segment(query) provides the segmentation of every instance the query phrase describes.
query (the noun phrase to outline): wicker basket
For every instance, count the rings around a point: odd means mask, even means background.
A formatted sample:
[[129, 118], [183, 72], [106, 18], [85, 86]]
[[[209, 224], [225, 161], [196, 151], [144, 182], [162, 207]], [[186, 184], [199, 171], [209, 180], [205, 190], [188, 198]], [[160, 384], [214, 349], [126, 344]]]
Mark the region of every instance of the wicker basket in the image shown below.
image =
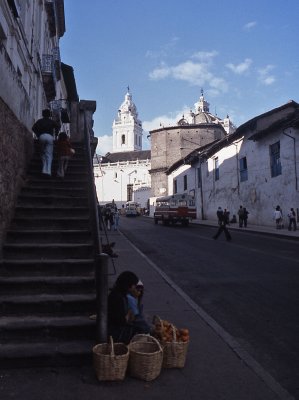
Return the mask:
[[[163, 361], [162, 368], [183, 368], [185, 365], [186, 357], [189, 345], [189, 341], [185, 342], [177, 341], [176, 330], [175, 326], [171, 324], [173, 337], [173, 342], [166, 342], [160, 341], [163, 349]], [[157, 315], [153, 318], [163, 327], [163, 322]]]
[[161, 371], [163, 358], [163, 353], [162, 348], [158, 340], [151, 336], [143, 334], [139, 334], [134, 336], [131, 341], [129, 345], [130, 354], [129, 361], [129, 374], [133, 377], [147, 381], [151, 381], [158, 377]]
[[99, 344], [93, 347], [93, 361], [94, 367], [97, 377], [99, 381], [114, 381], [123, 380], [125, 376], [128, 364], [129, 356], [129, 349], [125, 344], [121, 343], [114, 343], [112, 338], [110, 335], [110, 343]]

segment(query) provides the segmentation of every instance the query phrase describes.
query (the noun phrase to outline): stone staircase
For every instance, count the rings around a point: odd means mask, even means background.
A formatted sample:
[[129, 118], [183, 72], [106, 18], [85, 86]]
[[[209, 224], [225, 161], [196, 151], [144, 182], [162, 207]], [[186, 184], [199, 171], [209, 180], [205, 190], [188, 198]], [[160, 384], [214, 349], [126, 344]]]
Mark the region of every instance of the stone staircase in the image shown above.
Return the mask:
[[[88, 317], [95, 312], [94, 264], [94, 250], [89, 211], [87, 167], [83, 147], [75, 144], [76, 155], [71, 159], [65, 179], [56, 178], [46, 179], [41, 176], [41, 164], [37, 148], [29, 168], [27, 182], [19, 195], [14, 218], [11, 223], [3, 249], [3, 259], [0, 264], [0, 368], [35, 366], [68, 365], [81, 364], [91, 360], [91, 350], [95, 342], [95, 321]], [[57, 170], [57, 163], [54, 156], [53, 171]]]

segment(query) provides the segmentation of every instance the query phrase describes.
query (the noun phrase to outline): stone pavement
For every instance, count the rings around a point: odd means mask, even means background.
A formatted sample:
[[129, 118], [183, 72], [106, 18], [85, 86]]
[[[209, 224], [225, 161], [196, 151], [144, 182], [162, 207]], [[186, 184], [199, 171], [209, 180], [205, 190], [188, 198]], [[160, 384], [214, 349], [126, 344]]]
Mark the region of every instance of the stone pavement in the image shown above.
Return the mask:
[[121, 382], [98, 382], [91, 365], [82, 367], [9, 370], [0, 370], [0, 400], [7, 400], [81, 400], [100, 399], [119, 400], [131, 398], [140, 398], [148, 400], [163, 399], [181, 400], [183, 398], [190, 400], [264, 400], [293, 399], [239, 344], [196, 304], [165, 274], [119, 232], [109, 232], [110, 241], [116, 241], [116, 251], [120, 257], [114, 260], [115, 272], [112, 262], [109, 266], [109, 281], [111, 286], [118, 274], [125, 270], [133, 270], [145, 284], [144, 303], [147, 317], [151, 319], [155, 314], [172, 322], [180, 328], [189, 328], [191, 338], [185, 367], [181, 369], [162, 370], [161, 374], [155, 381], [147, 382], [127, 377]]

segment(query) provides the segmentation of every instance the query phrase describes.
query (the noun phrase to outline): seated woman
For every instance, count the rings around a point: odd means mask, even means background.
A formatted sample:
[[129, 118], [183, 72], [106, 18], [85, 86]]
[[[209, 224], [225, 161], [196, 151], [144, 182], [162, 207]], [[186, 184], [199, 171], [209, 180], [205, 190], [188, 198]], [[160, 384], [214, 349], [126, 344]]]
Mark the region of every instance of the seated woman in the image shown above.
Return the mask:
[[144, 292], [144, 286], [140, 279], [136, 286], [136, 288], [132, 288], [127, 295], [129, 311], [131, 313], [130, 320], [131, 324], [140, 332], [145, 333], [150, 333], [151, 329], [148, 323], [147, 323], [143, 314], [143, 305], [142, 301]]
[[119, 275], [108, 297], [108, 335], [113, 337], [114, 342], [118, 342], [129, 343], [133, 336], [138, 333], [149, 333], [145, 327], [136, 325], [133, 323], [135, 318], [132, 312], [129, 308], [127, 295], [130, 294], [136, 295], [137, 288], [136, 287], [139, 281], [138, 277], [132, 271], [125, 271]]

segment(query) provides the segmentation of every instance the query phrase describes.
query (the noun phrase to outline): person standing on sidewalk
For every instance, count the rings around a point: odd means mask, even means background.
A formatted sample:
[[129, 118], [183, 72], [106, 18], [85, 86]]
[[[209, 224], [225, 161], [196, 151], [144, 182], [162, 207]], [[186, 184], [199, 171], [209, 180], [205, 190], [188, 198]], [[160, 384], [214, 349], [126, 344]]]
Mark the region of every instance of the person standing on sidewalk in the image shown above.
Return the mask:
[[245, 207], [243, 209], [243, 220], [244, 226], [246, 229], [247, 225], [248, 215], [249, 213]]
[[282, 227], [282, 213], [280, 209], [280, 206], [277, 206], [274, 212], [274, 217], [276, 225], [276, 229], [281, 229]]
[[291, 208], [288, 214], [289, 221], [288, 230], [290, 231], [292, 230], [292, 226], [293, 226], [293, 230], [296, 231], [297, 229], [296, 218], [296, 214], [293, 208]]
[[219, 210], [220, 207], [219, 206], [217, 213], [218, 220], [219, 226], [217, 233], [213, 237], [215, 240], [220, 236], [223, 231], [225, 233], [226, 241], [231, 241], [232, 239], [230, 234], [226, 226], [228, 222], [229, 222], [226, 214], [224, 214], [223, 209]]
[[242, 206], [241, 205], [238, 211], [239, 223], [239, 227], [243, 227], [244, 219], [244, 210]]
[[44, 109], [42, 112], [42, 118], [36, 121], [32, 128], [32, 130], [35, 134], [39, 141], [40, 147], [40, 153], [42, 161], [42, 175], [46, 177], [51, 177], [51, 172], [53, 157], [53, 152], [54, 136], [58, 134], [60, 128], [59, 124], [51, 119], [51, 113], [49, 109]]

